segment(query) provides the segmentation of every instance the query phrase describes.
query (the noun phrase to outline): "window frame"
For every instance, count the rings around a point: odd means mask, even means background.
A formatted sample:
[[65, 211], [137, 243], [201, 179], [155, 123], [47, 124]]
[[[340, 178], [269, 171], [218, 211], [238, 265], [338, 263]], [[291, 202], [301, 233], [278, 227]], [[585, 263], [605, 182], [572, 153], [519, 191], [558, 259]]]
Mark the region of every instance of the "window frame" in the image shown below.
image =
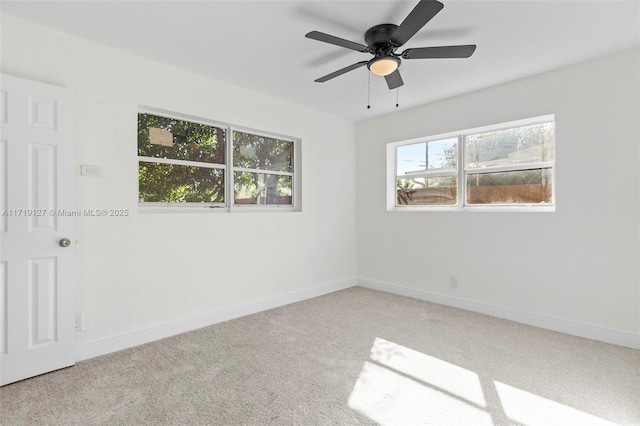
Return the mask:
[[[466, 149], [466, 137], [473, 134], [498, 131], [547, 123], [555, 123], [555, 114], [550, 114], [541, 116], [472, 128], [430, 136], [395, 142], [387, 144], [387, 211], [449, 211], [494, 212], [554, 212], [556, 207], [556, 155], [552, 161], [488, 167], [475, 169], [467, 169], [465, 161]], [[439, 140], [457, 138], [457, 167], [455, 171], [427, 171], [420, 173], [412, 173], [411, 178], [428, 177], [457, 176], [457, 201], [455, 205], [397, 205], [397, 185], [398, 179], [406, 178], [408, 175], [397, 175], [397, 148], [401, 146], [439, 141]], [[533, 169], [551, 169], [551, 202], [546, 204], [528, 203], [509, 204], [505, 203], [485, 204], [467, 204], [467, 177], [472, 175], [515, 171], [535, 170]]]
[[[296, 169], [296, 162], [297, 164], [296, 154], [299, 148], [293, 138], [271, 133], [238, 126], [230, 126], [229, 144], [228, 161], [231, 178], [229, 186], [230, 194], [229, 202], [231, 209], [258, 209], [262, 208], [267, 209], [292, 209], [295, 204], [295, 196], [297, 188]], [[292, 158], [293, 172], [285, 172], [263, 169], [255, 169], [236, 167], [233, 164], [233, 137], [235, 131], [262, 137], [287, 141], [293, 143], [293, 151]], [[235, 204], [235, 177], [233, 173], [237, 171], [261, 174], [266, 174], [282, 176], [290, 176], [292, 179], [292, 204], [274, 204], [270, 205], [260, 204]]]
[[[183, 165], [224, 170], [224, 203], [207, 203], [189, 202], [181, 203], [159, 202], [138, 202], [138, 211], [143, 213], [224, 212], [302, 212], [301, 169], [301, 139], [289, 136], [207, 119], [200, 117], [165, 110], [147, 106], [139, 105], [137, 114], [148, 114], [219, 128], [225, 130], [225, 164], [137, 156], [138, 170], [140, 162]], [[292, 156], [293, 172], [281, 172], [266, 170], [237, 168], [233, 167], [233, 133], [237, 131], [265, 137], [288, 141], [293, 144], [293, 152]], [[254, 204], [235, 204], [234, 193], [234, 171], [249, 171], [253, 173], [272, 174], [291, 176], [292, 180], [292, 204], [287, 204], [258, 205]], [[140, 193], [139, 173], [137, 178], [138, 198]]]

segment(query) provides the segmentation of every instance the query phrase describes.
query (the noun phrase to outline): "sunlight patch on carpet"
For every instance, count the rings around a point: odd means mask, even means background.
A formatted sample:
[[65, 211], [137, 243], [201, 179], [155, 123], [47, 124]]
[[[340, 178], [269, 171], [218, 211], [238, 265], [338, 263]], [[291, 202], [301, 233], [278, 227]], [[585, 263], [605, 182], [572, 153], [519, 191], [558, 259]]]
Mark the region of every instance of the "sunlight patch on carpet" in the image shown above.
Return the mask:
[[[349, 407], [383, 426], [402, 424], [456, 424], [491, 425], [504, 422], [530, 425], [611, 425], [615, 424], [601, 418], [509, 385], [496, 381], [489, 377], [483, 377], [472, 371], [381, 338], [376, 338], [371, 348], [369, 360], [365, 361], [348, 401]], [[482, 387], [493, 396], [489, 403]]]
[[506, 415], [512, 420], [516, 422], [528, 425], [579, 425], [583, 426], [596, 425], [614, 425], [616, 424], [590, 414], [551, 400], [539, 396], [500, 382], [494, 381], [495, 386]]
[[423, 384], [370, 362], [365, 362], [348, 403], [349, 407], [360, 412], [381, 425], [414, 424], [424, 423], [426, 418], [431, 424], [459, 424], [492, 425], [492, 420], [489, 414], [477, 408]]
[[387, 368], [417, 380], [435, 389], [470, 402], [480, 407], [487, 407], [479, 377], [476, 373], [436, 358], [380, 338], [376, 338], [371, 349], [370, 359]]
[[480, 382], [477, 374], [435, 358], [377, 337], [371, 349], [371, 361], [365, 362], [348, 402], [349, 407], [360, 412], [381, 425], [404, 424], [419, 424], [428, 419], [429, 423], [489, 425], [493, 425], [491, 416], [484, 410], [485, 403]]

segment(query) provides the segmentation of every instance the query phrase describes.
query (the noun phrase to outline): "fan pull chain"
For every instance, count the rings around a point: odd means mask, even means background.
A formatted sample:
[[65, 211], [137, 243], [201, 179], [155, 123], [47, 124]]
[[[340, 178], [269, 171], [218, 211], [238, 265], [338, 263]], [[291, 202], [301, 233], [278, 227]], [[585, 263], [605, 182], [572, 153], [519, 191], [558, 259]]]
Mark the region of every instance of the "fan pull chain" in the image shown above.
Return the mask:
[[368, 96], [367, 105], [367, 109], [369, 109], [371, 108], [370, 103], [370, 88], [371, 74], [372, 73], [368, 72]]
[[400, 107], [399, 106], [399, 89], [400, 88], [396, 89], [396, 108]]

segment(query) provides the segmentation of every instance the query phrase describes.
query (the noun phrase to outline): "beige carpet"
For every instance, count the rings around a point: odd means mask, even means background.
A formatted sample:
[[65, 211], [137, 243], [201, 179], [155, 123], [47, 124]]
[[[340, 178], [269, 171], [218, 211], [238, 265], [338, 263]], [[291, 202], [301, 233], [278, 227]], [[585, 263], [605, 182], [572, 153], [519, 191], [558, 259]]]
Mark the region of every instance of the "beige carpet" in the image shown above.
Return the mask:
[[415, 424], [468, 425], [538, 424], [543, 425], [640, 424], [640, 351], [543, 330], [478, 314], [360, 288], [353, 288], [79, 363], [76, 366], [0, 388], [0, 425], [181, 424], [244, 425], [411, 425]]

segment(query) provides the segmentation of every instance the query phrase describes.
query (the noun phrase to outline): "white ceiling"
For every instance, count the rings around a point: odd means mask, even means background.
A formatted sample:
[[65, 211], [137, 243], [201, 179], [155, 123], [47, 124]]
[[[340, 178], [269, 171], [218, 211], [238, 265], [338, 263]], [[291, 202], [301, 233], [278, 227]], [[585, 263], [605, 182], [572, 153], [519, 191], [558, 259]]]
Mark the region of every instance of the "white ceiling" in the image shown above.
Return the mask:
[[[363, 35], [369, 27], [382, 23], [400, 23], [417, 4], [417, 0], [353, 1], [80, 1], [3, 1], [1, 12], [153, 59], [356, 121], [396, 111], [396, 91], [389, 91], [383, 77], [371, 76], [371, 109], [367, 109], [368, 70], [364, 67], [324, 83], [315, 83], [314, 79], [356, 62], [369, 59], [370, 55], [307, 39], [303, 36], [312, 29], [364, 44]], [[445, 8], [437, 15], [401, 49], [425, 46], [476, 44], [478, 49], [470, 59], [405, 60], [400, 68], [405, 84], [399, 91], [400, 109], [422, 104], [564, 66], [640, 45], [640, 0], [614, 1], [526, 1], [442, 0]]]

